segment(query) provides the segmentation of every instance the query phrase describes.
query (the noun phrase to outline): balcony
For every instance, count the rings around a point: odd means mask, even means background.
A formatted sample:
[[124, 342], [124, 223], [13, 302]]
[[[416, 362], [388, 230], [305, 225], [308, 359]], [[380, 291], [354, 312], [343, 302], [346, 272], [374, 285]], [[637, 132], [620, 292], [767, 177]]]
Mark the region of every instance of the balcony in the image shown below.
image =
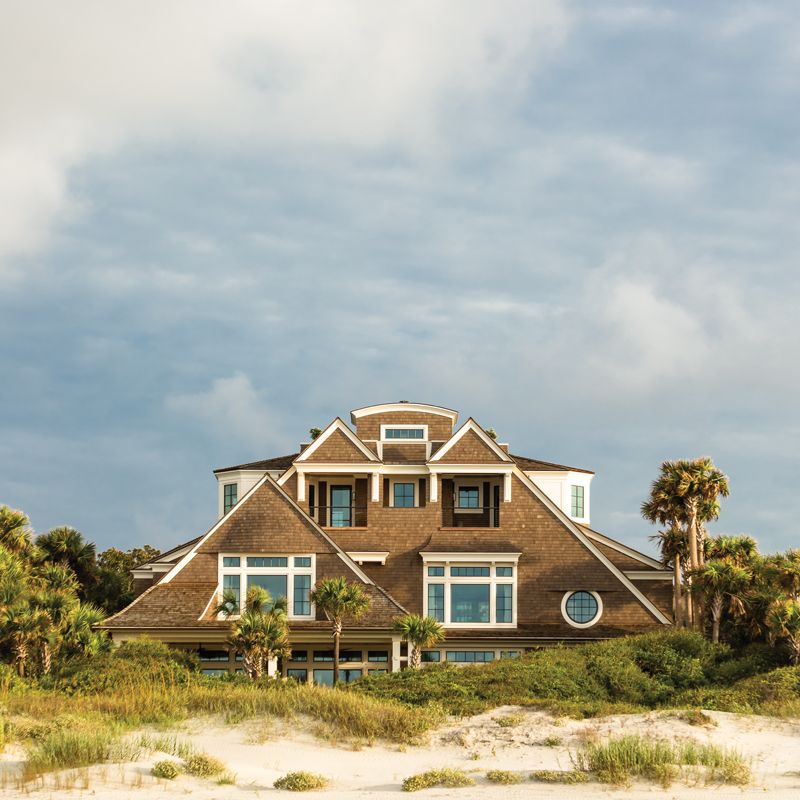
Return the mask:
[[310, 506], [310, 514], [321, 527], [340, 528], [367, 528], [367, 504], [361, 505], [349, 504], [351, 505], [316, 505]]
[[500, 506], [498, 504], [489, 506], [462, 507], [450, 505], [442, 505], [442, 528], [500, 528]]

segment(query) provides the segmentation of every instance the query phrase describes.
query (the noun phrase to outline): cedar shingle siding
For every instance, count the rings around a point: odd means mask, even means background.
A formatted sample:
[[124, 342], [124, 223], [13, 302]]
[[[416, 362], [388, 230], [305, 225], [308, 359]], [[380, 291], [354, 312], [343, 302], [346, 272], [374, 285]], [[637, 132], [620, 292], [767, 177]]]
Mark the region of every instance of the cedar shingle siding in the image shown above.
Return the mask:
[[[171, 642], [180, 630], [199, 641], [222, 641], [228, 624], [213, 615], [218, 589], [218, 566], [220, 553], [286, 555], [316, 553], [316, 579], [342, 575], [363, 585], [371, 600], [370, 610], [362, 619], [347, 626], [346, 637], [382, 635], [390, 643], [392, 619], [406, 612], [423, 612], [423, 553], [520, 553], [516, 576], [517, 626], [497, 629], [483, 627], [447, 630], [447, 640], [466, 648], [471, 640], [484, 646], [533, 646], [540, 642], [602, 638], [655, 627], [665, 623], [631, 590], [632, 585], [666, 616], [671, 612], [671, 579], [647, 558], [621, 552], [609, 540], [596, 541], [591, 530], [575, 526], [518, 472], [511, 476], [511, 501], [504, 501], [502, 469], [513, 463], [502, 458], [470, 427], [436, 465], [477, 465], [466, 477], [471, 484], [480, 486], [484, 505], [493, 507], [470, 514], [454, 512], [454, 480], [465, 476], [454, 467], [455, 475], [438, 475], [438, 500], [431, 501], [431, 475], [426, 462], [427, 442], [393, 440], [382, 444], [383, 462], [370, 460], [341, 430], [335, 430], [302, 465], [306, 483], [305, 500], [297, 501], [298, 479], [293, 466], [298, 454], [228, 468], [285, 472], [278, 484], [268, 477], [241, 501], [182, 557], [185, 563], [166, 576], [154, 572], [154, 583], [128, 607], [104, 623], [109, 630], [127, 636], [145, 631]], [[375, 453], [382, 425], [427, 425], [431, 454], [454, 434], [449, 416], [404, 410], [363, 415], [356, 421], [356, 434]], [[329, 485], [352, 480], [355, 509], [350, 528], [320, 528], [310, 515], [311, 487], [318, 503], [324, 505]], [[561, 601], [566, 591], [585, 590], [600, 593], [604, 610], [598, 623], [588, 628], [574, 628], [561, 617]], [[389, 508], [392, 477], [415, 484], [417, 508]], [[324, 618], [290, 623], [293, 641], [304, 649], [303, 636], [324, 636], [330, 624]], [[519, 468], [531, 471], [590, 472], [519, 456], [512, 456]], [[373, 501], [371, 472], [378, 470], [379, 497]], [[417, 465], [411, 473], [391, 471], [395, 463]], [[387, 552], [385, 564], [374, 563], [368, 555]], [[346, 553], [367, 554], [359, 567]], [[637, 573], [658, 574], [658, 580], [643, 580]], [[136, 577], [137, 588], [144, 589], [148, 580]], [[627, 570], [635, 574], [631, 580], [622, 576]], [[350, 475], [340, 469], [352, 463]], [[165, 562], [178, 566], [177, 556]], [[327, 465], [341, 468], [326, 472]]]

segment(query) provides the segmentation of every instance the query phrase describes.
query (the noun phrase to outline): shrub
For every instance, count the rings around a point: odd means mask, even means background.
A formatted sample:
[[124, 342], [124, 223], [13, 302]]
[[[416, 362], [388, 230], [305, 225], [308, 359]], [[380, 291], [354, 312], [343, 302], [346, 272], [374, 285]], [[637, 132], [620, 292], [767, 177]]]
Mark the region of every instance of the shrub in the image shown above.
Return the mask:
[[299, 792], [316, 790], [326, 788], [330, 783], [329, 779], [321, 775], [305, 771], [291, 772], [275, 781], [273, 785], [276, 789]]
[[548, 735], [543, 741], [544, 746], [551, 747], [556, 747], [562, 745], [562, 738], [556, 735]]
[[172, 780], [179, 776], [182, 771], [181, 765], [175, 761], [167, 760], [162, 760], [155, 763], [152, 768], [151, 772], [154, 777], [163, 779]]
[[495, 783], [508, 785], [522, 782], [522, 776], [518, 773], [506, 770], [491, 770], [486, 773], [486, 777], [490, 782]]
[[530, 776], [532, 780], [549, 783], [577, 784], [578, 783], [587, 782], [589, 778], [588, 773], [574, 770], [565, 771], [551, 770], [539, 770], [533, 772]]
[[185, 771], [191, 775], [198, 777], [213, 777], [225, 771], [226, 768], [224, 763], [214, 757], [204, 753], [196, 753], [185, 760]]
[[524, 720], [526, 715], [518, 713], [512, 713], [495, 719], [496, 724], [503, 728], [518, 727]]
[[227, 771], [222, 773], [217, 777], [216, 781], [218, 785], [234, 785], [236, 780], [236, 774], [231, 772]]
[[460, 769], [450, 768], [431, 769], [423, 773], [406, 778], [403, 782], [402, 787], [403, 791], [412, 792], [434, 787], [456, 788], [461, 787], [472, 786], [476, 783], [467, 773]]

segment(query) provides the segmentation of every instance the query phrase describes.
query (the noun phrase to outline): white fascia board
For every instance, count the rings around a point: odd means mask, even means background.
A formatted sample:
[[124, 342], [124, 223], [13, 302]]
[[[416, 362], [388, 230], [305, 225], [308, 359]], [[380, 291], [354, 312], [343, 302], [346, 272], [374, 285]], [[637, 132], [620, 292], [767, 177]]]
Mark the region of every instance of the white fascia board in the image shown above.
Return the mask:
[[606, 557], [593, 543], [584, 530], [568, 516], [521, 470], [517, 468], [514, 473], [521, 481], [567, 528], [616, 578], [620, 581], [659, 622], [666, 625], [672, 624], [670, 620], [631, 582], [629, 578]]
[[307, 464], [296, 464], [294, 468], [298, 474], [304, 475], [313, 473], [326, 474], [366, 474], [379, 473], [381, 470], [381, 464], [349, 463], [340, 464], [328, 463], [315, 462]]
[[585, 528], [584, 532], [587, 537], [613, 549], [620, 553], [651, 567], [657, 570], [662, 570], [664, 566], [663, 563], [629, 547], [598, 532]]
[[378, 460], [377, 456], [368, 448], [344, 422], [341, 418], [337, 417], [314, 441], [311, 445], [302, 452], [295, 461], [295, 463], [307, 461], [308, 457], [314, 453], [324, 442], [338, 430], [342, 432], [369, 460], [374, 462]]
[[514, 464], [497, 464], [493, 463], [485, 464], [436, 464], [428, 463], [428, 470], [432, 474], [512, 474], [514, 470]]
[[449, 418], [454, 425], [458, 417], [458, 412], [454, 410], [442, 407], [425, 404], [413, 403], [389, 403], [364, 407], [351, 411], [351, 421], [355, 424], [357, 420], [362, 417], [385, 413], [396, 413], [411, 412], [431, 414]]
[[475, 432], [479, 437], [498, 457], [501, 461], [514, 464], [513, 459], [499, 447], [495, 441], [477, 424], [473, 418], [469, 418], [455, 434], [431, 457], [430, 462], [434, 462], [441, 461], [441, 457], [447, 452], [470, 431]]
[[265, 470], [255, 470], [249, 469], [247, 470], [231, 470], [224, 472], [214, 473], [219, 483], [225, 483], [237, 480], [237, 481], [244, 477], [261, 477], [265, 472]]
[[374, 552], [369, 551], [359, 552], [349, 551], [347, 554], [351, 559], [360, 565], [364, 563], [376, 563], [384, 566], [390, 551]]
[[431, 562], [503, 562], [512, 562], [516, 564], [522, 554], [518, 552], [505, 552], [501, 553], [491, 552], [447, 552], [421, 551], [420, 554], [424, 563]]
[[624, 573], [629, 579], [634, 580], [668, 581], [672, 583], [674, 578], [672, 570], [635, 571], [631, 570], [627, 570]]

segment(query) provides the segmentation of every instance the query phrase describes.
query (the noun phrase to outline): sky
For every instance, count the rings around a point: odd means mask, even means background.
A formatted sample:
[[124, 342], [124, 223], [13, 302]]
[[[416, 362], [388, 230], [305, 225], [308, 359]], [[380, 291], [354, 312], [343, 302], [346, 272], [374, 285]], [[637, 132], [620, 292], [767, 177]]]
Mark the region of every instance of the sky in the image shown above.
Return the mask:
[[592, 526], [631, 545], [652, 551], [639, 509], [662, 460], [709, 455], [730, 478], [731, 494], [712, 533], [751, 533], [766, 551], [800, 545], [797, 526], [800, 368], [800, 19], [795, 2], [649, 2], [485, 0], [142, 2], [0, 0], [0, 502], [27, 511], [37, 532], [68, 523], [102, 547], [152, 544], [163, 549], [204, 532], [217, 516], [216, 467], [294, 452], [309, 430], [362, 405], [403, 399], [445, 405], [490, 427], [518, 454], [593, 469]]

